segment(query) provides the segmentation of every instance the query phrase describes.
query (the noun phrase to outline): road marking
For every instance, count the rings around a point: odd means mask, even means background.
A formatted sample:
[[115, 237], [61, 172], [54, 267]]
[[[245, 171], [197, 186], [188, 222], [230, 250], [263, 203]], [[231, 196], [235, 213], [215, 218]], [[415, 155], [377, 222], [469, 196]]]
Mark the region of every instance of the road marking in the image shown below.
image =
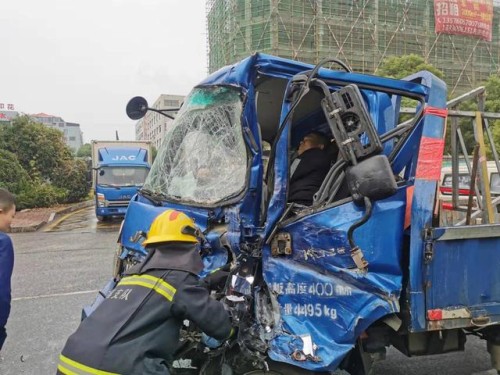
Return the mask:
[[96, 293], [100, 290], [89, 290], [85, 291], [69, 292], [63, 293], [59, 293], [43, 295], [26, 297], [21, 297], [13, 298], [12, 301], [16, 301], [29, 300], [45, 298], [53, 297], [66, 296], [76, 295], [85, 294]]

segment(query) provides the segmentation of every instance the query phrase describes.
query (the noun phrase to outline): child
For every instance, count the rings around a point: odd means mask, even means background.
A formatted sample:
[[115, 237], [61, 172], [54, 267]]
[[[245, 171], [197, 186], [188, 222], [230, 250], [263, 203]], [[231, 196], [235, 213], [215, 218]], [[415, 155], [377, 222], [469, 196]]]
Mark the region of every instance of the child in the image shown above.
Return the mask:
[[0, 359], [1, 357], [1, 350], [7, 336], [5, 327], [10, 313], [11, 293], [11, 279], [14, 262], [14, 255], [12, 242], [10, 238], [5, 232], [9, 231], [13, 219], [15, 214], [15, 196], [6, 190], [0, 187]]

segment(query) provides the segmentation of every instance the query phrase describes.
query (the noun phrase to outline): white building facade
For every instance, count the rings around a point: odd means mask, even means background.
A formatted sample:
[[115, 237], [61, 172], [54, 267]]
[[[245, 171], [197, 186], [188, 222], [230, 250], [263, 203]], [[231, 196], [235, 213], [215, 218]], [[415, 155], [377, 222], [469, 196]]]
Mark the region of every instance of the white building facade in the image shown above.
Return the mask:
[[69, 123], [64, 121], [61, 117], [50, 115], [43, 113], [34, 114], [29, 117], [34, 121], [42, 124], [51, 128], [57, 129], [64, 133], [64, 138], [65, 142], [75, 153], [83, 144], [83, 138], [82, 133], [80, 128], [80, 124], [76, 123]]
[[[173, 120], [159, 113], [152, 111], [148, 111], [144, 117], [136, 123], [136, 140], [150, 140], [155, 148], [158, 149], [169, 126]], [[158, 110], [173, 109], [178, 109], [182, 104], [186, 96], [178, 95], [162, 94], [154, 103], [151, 107]], [[176, 111], [166, 112], [174, 117], [178, 112]]]

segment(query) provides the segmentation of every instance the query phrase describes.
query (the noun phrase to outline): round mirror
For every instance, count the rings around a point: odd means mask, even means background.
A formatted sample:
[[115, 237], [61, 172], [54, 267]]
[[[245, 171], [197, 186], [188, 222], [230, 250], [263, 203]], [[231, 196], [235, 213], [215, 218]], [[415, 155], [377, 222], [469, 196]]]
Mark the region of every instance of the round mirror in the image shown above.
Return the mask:
[[138, 96], [133, 98], [128, 102], [128, 103], [126, 107], [126, 112], [128, 117], [133, 120], [137, 120], [143, 118], [146, 113], [148, 108], [148, 104], [145, 98]]

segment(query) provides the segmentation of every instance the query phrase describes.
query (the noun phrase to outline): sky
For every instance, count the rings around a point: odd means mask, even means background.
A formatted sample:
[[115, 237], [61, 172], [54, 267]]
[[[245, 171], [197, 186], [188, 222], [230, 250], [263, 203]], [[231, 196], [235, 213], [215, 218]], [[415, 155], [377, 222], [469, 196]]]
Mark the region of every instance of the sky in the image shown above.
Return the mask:
[[94, 140], [114, 140], [116, 130], [121, 140], [133, 140], [135, 136], [135, 122], [126, 116], [125, 108], [129, 99], [137, 95], [144, 96], [151, 105], [162, 94], [185, 95], [208, 74], [206, 50], [205, 0], [0, 0], [0, 103], [13, 104], [16, 111], [27, 114], [44, 113], [61, 117], [67, 122], [80, 123], [85, 143]]

